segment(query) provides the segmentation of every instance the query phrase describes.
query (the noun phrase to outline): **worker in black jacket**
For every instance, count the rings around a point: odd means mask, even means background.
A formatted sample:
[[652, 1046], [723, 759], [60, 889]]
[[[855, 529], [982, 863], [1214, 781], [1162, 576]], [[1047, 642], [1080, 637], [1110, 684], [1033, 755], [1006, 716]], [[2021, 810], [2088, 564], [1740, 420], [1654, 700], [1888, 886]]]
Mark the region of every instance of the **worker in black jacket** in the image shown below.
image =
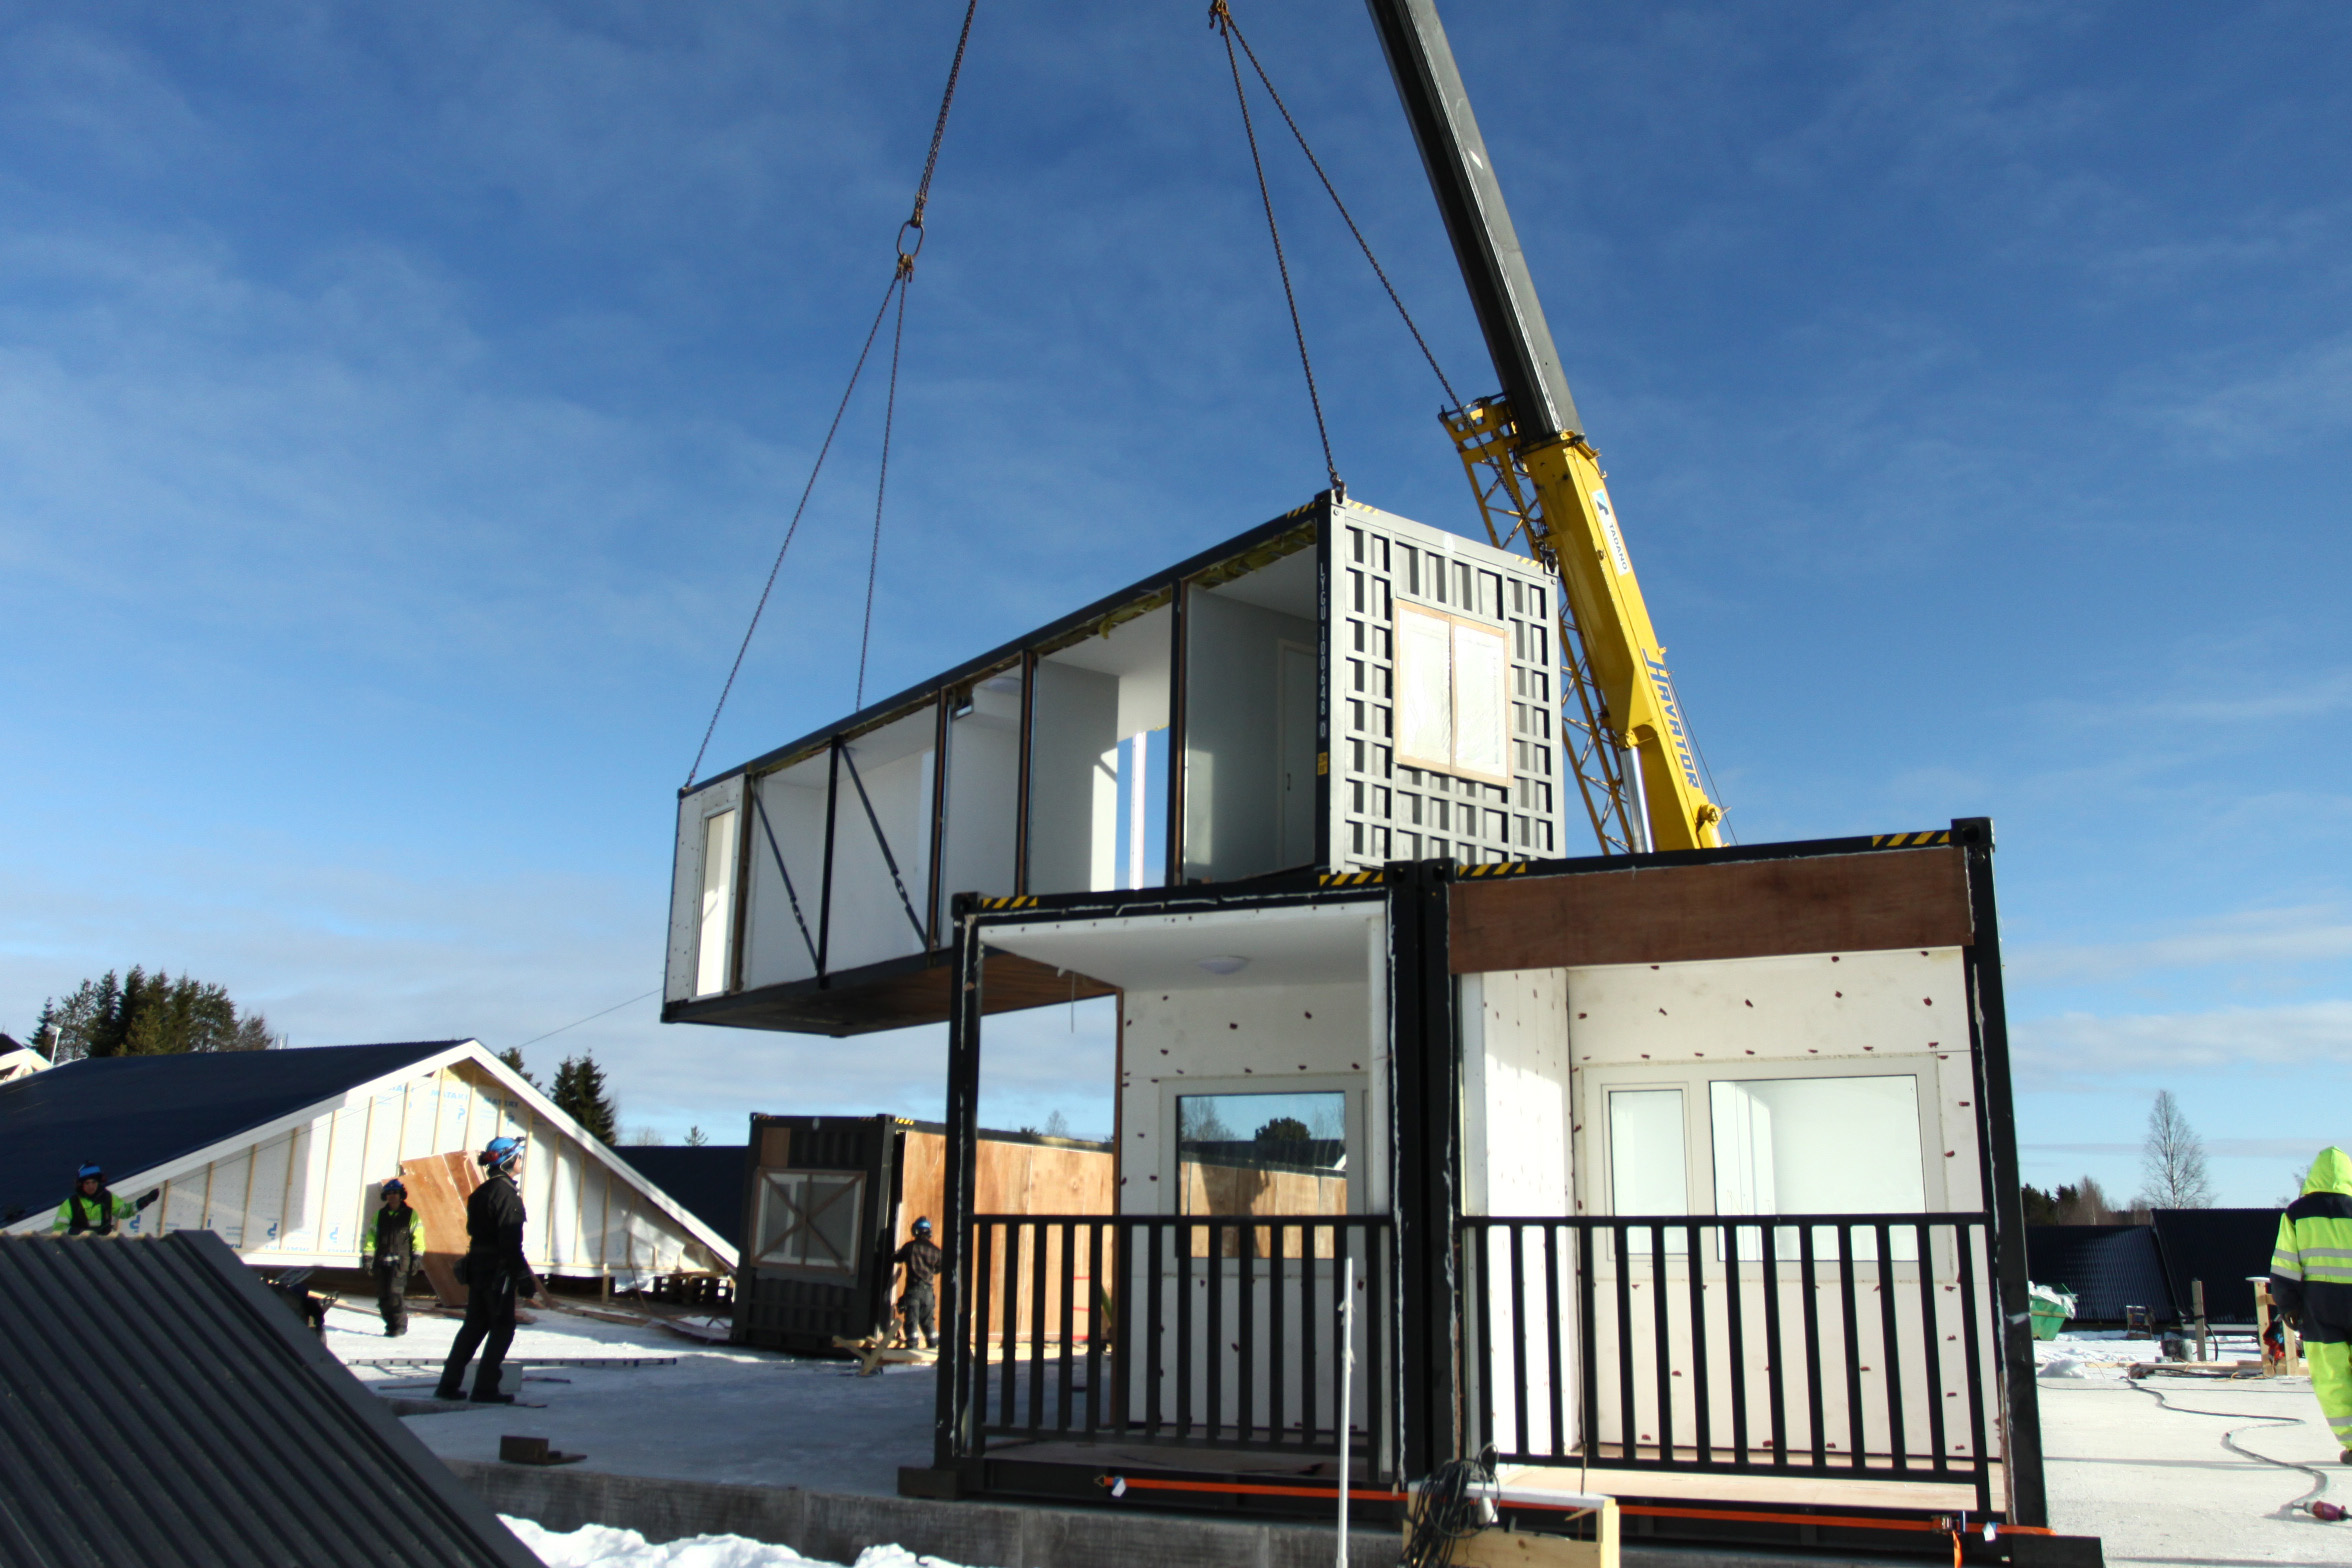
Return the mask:
[[525, 1257], [523, 1237], [527, 1215], [516, 1184], [523, 1152], [523, 1139], [499, 1136], [477, 1158], [487, 1175], [467, 1200], [469, 1249], [462, 1262], [462, 1280], [468, 1291], [466, 1315], [447, 1359], [435, 1397], [446, 1400], [463, 1399], [465, 1370], [478, 1346], [483, 1351], [471, 1398], [478, 1403], [514, 1403], [514, 1396], [500, 1391], [501, 1366], [515, 1333], [517, 1297], [540, 1295], [540, 1282]]
[[935, 1348], [936, 1328], [936, 1303], [934, 1281], [946, 1269], [943, 1251], [932, 1241], [932, 1226], [927, 1217], [920, 1217], [913, 1223], [911, 1239], [893, 1254], [893, 1262], [904, 1270], [903, 1288], [897, 1304], [901, 1322], [901, 1343], [912, 1348], [919, 1330], [923, 1348]]

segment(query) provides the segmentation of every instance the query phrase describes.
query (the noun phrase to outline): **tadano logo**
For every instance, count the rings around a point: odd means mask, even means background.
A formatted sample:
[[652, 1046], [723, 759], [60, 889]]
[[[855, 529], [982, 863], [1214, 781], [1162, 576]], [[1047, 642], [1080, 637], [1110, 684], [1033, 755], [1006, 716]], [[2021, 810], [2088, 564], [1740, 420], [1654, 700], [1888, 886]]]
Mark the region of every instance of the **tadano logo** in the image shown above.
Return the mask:
[[1591, 499], [1602, 527], [1614, 568], [1620, 576], [1631, 573], [1630, 560], [1606, 488], [1596, 487], [1591, 493]]

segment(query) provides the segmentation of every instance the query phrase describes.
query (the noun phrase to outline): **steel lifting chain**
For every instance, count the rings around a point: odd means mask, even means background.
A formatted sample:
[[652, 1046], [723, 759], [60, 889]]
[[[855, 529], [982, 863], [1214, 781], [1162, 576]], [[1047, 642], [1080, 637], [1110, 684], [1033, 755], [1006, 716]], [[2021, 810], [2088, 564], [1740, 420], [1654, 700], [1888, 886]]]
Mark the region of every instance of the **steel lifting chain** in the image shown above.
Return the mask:
[[850, 402], [895, 296], [897, 311], [869, 565], [857, 680], [857, 704], [862, 705], [878, 560], [883, 503], [892, 435], [905, 306], [905, 291], [924, 241], [929, 186], [935, 173], [978, 2], [969, 0], [909, 218], [899, 227], [893, 274], [875, 314], [754, 609], [683, 786], [692, 787], [778, 577]]

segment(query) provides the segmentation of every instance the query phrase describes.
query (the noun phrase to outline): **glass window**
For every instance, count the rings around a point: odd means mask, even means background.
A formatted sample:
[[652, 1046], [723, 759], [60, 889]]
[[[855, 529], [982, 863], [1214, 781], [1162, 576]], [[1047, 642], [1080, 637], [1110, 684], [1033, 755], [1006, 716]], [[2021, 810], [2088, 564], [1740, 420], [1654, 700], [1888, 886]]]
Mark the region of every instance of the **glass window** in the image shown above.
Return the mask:
[[696, 995], [709, 995], [726, 989], [729, 978], [735, 879], [737, 812], [731, 808], [705, 818], [702, 869], [702, 891], [697, 958]]
[[[1890, 1076], [1719, 1081], [1710, 1084], [1716, 1211], [1722, 1215], [1916, 1213], [1926, 1208], [1916, 1077]], [[1898, 1232], [1893, 1240], [1898, 1260], [1916, 1256], [1916, 1235]], [[1792, 1226], [1775, 1243], [1776, 1254], [1794, 1256], [1798, 1239]], [[1855, 1256], [1876, 1256], [1873, 1236], [1857, 1234]], [[1816, 1249], [1835, 1250], [1836, 1233], [1824, 1227], [1815, 1236]], [[1742, 1233], [1742, 1257], [1759, 1256], [1760, 1237]]]
[[1319, 1215], [1347, 1213], [1349, 1164], [1344, 1091], [1187, 1095], [1177, 1099], [1180, 1212], [1187, 1214]]
[[1613, 1090], [1608, 1095], [1612, 1213], [1622, 1215], [1680, 1215], [1688, 1212], [1687, 1162], [1681, 1089]]

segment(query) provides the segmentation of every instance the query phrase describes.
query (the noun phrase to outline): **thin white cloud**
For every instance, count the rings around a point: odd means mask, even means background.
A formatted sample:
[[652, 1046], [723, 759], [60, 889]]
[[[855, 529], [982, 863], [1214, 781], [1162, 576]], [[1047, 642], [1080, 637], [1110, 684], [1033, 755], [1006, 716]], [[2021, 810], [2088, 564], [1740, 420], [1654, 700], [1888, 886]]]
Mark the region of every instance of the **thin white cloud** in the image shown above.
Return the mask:
[[2030, 1085], [2118, 1078], [2141, 1079], [2168, 1073], [2240, 1068], [2291, 1068], [2317, 1065], [2352, 1066], [2352, 1000], [2333, 999], [2268, 1007], [2231, 1008], [2197, 1013], [2112, 1017], [2074, 1013], [2013, 1024], [2014, 1056], [2022, 1079]]
[[2014, 981], [2052, 985], [2109, 981], [2147, 974], [2219, 966], [2246, 968], [2352, 960], [2352, 920], [2332, 905], [2294, 909], [2248, 911], [2201, 924], [2176, 933], [2138, 941], [2092, 944], [2045, 944], [2015, 948], [2007, 955], [2006, 972]]

